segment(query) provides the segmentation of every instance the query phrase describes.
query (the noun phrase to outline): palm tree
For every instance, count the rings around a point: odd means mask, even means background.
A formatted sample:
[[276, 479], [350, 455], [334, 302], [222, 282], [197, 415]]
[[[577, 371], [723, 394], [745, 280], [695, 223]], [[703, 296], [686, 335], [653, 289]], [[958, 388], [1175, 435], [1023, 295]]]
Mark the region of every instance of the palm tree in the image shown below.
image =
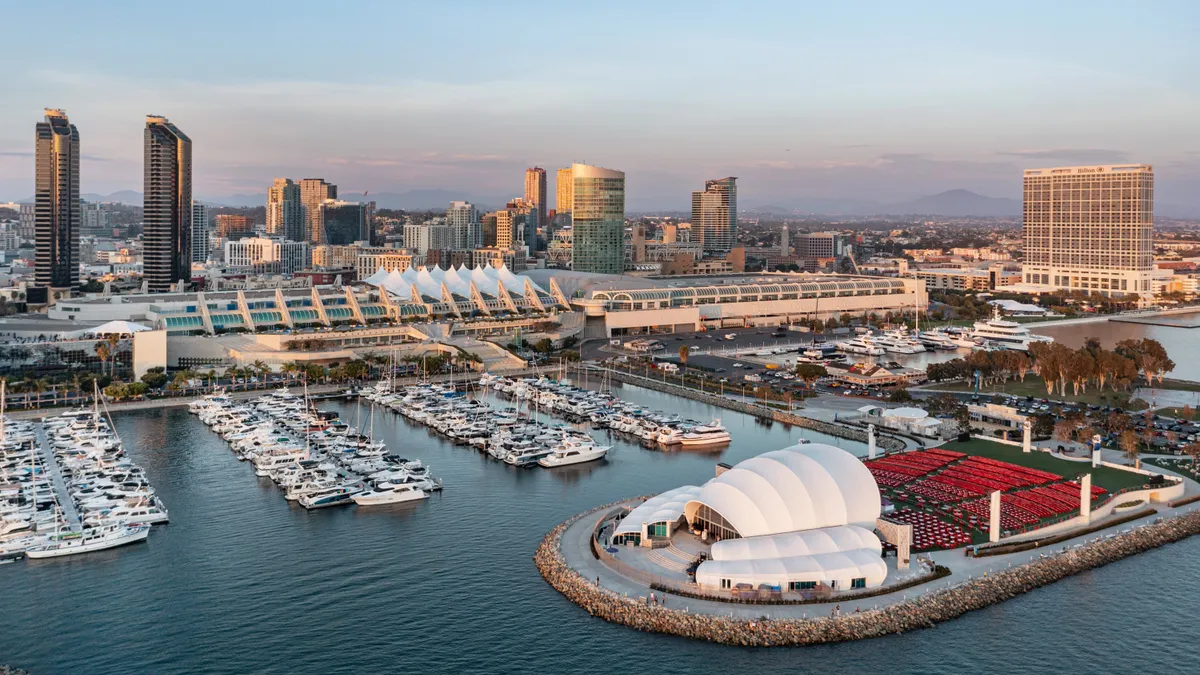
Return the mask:
[[32, 383], [32, 387], [37, 395], [36, 400], [36, 407], [40, 408], [42, 393], [48, 388], [49, 384], [47, 380], [43, 378], [38, 378]]
[[101, 374], [103, 375], [109, 358], [112, 354], [110, 346], [105, 342], [97, 342], [94, 348], [95, 353], [102, 363]]
[[210, 368], [205, 374], [207, 380], [208, 388], [212, 390], [213, 384], [213, 380], [216, 378], [217, 374], [215, 370]]
[[299, 366], [294, 362], [285, 362], [280, 368], [280, 372], [285, 375], [289, 379], [294, 379], [299, 370]]
[[116, 362], [116, 357], [121, 338], [116, 334], [110, 334], [106, 337], [106, 341], [109, 346], [110, 352], [110, 358], [112, 359], [110, 367], [111, 369], [110, 375], [115, 376]]
[[260, 376], [261, 386], [265, 386], [268, 374], [271, 372], [271, 367], [261, 360], [255, 360], [252, 365], [252, 367]]

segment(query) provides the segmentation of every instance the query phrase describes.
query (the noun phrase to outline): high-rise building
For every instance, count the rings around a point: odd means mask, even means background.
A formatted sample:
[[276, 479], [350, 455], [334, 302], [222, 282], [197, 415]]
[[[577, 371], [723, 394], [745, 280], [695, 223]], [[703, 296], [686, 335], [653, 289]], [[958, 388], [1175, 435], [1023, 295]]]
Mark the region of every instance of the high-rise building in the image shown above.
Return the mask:
[[314, 244], [331, 243], [322, 241], [324, 227], [321, 219], [322, 215], [321, 204], [327, 200], [337, 199], [337, 186], [331, 184], [320, 178], [307, 178], [299, 181], [300, 199], [302, 207], [302, 216], [305, 228], [304, 239]]
[[570, 215], [572, 207], [572, 198], [573, 186], [572, 167], [558, 169], [556, 180], [556, 215]]
[[625, 174], [620, 171], [576, 163], [571, 168], [572, 183], [571, 208], [573, 227], [572, 268], [577, 271], [614, 274], [623, 272], [624, 252], [623, 237], [625, 205]]
[[[506, 206], [506, 210], [512, 212], [511, 220], [512, 224], [513, 248], [524, 245], [531, 253], [539, 249], [538, 240], [538, 231], [540, 222], [536, 205], [518, 198], [509, 201]], [[516, 242], [520, 242], [520, 246]]]
[[1049, 290], [1080, 291], [1108, 296], [1134, 294], [1149, 296], [1152, 292], [1153, 258], [1153, 212], [1154, 174], [1150, 164], [1063, 167], [1025, 170], [1024, 175], [1024, 254], [1023, 281]]
[[461, 201], [452, 201], [446, 212], [446, 219], [448, 224], [453, 230], [453, 243], [452, 248], [458, 250], [467, 250], [477, 248], [482, 245], [482, 236], [481, 215], [478, 209], [469, 202]]
[[212, 241], [213, 216], [211, 206], [193, 201], [192, 213], [191, 262], [196, 263], [205, 263], [209, 258], [212, 248]]
[[790, 254], [789, 228], [787, 224], [784, 224], [781, 231], [780, 246], [780, 255], [787, 258]]
[[273, 184], [268, 190], [266, 213], [266, 231], [268, 235], [279, 236], [291, 241], [307, 241], [307, 236], [300, 187], [288, 178], [276, 178]]
[[191, 275], [192, 143], [184, 133], [163, 116], [147, 116], [144, 134], [144, 238], [143, 263], [144, 275], [150, 292], [167, 292], [178, 282], [189, 280]]
[[242, 214], [217, 214], [212, 217], [215, 224], [216, 235], [223, 239], [235, 239], [248, 236], [254, 233], [254, 219], [250, 216]]
[[692, 215], [691, 224], [693, 236], [698, 236], [705, 253], [728, 253], [736, 241], [737, 227], [736, 186], [736, 177], [725, 178], [705, 181], [705, 190], [692, 192]]
[[369, 241], [370, 235], [368, 224], [368, 204], [330, 199], [321, 203], [318, 208], [321, 227], [317, 244], [347, 245], [359, 241]]
[[540, 167], [527, 168], [525, 175], [525, 181], [524, 200], [526, 204], [532, 205], [537, 212], [537, 222], [539, 226], [544, 226], [547, 222], [547, 190], [546, 171]]
[[35, 284], [41, 290], [29, 302], [48, 303], [67, 293], [79, 283], [79, 230], [81, 223], [81, 211], [79, 177], [80, 135], [63, 110], [46, 109], [44, 121], [35, 125], [35, 191], [34, 214], [35, 246]]
[[495, 241], [493, 245], [502, 249], [513, 249], [519, 236], [517, 230], [517, 214], [516, 210], [507, 208], [488, 215], [495, 216]]

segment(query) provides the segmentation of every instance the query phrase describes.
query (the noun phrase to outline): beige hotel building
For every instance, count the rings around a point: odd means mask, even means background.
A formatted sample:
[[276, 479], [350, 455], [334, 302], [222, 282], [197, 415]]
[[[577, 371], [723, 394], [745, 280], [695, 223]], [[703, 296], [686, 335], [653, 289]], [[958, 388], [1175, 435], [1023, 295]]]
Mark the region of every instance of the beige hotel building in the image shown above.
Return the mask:
[[1153, 170], [1150, 165], [1134, 164], [1029, 169], [1024, 172], [1023, 202], [1024, 246], [1023, 283], [1031, 290], [1072, 290], [1111, 296], [1135, 294], [1148, 298], [1152, 291], [1153, 261]]

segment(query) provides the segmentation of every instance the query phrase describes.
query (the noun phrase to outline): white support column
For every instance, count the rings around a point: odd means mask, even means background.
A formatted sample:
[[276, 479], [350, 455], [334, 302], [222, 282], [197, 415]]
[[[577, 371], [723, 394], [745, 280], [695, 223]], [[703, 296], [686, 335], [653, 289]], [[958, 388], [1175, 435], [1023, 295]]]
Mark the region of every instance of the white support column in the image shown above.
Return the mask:
[[989, 521], [989, 541], [994, 543], [999, 541], [1001, 528], [1001, 491], [997, 490], [992, 492], [990, 498]]
[[868, 424], [868, 458], [873, 460], [876, 456], [876, 445], [875, 426], [872, 424]]
[[1026, 418], [1023, 424], [1023, 452], [1027, 453], [1031, 452], [1031, 446], [1032, 424], [1030, 420]]
[[1101, 446], [1101, 439], [1098, 435], [1094, 435], [1091, 443], [1090, 443], [1092, 466], [1095, 468], [1100, 466], [1103, 460]]
[[1091, 495], [1092, 475], [1089, 473], [1084, 476], [1080, 482], [1081, 486], [1080, 491], [1080, 514], [1090, 523], [1091, 503]]

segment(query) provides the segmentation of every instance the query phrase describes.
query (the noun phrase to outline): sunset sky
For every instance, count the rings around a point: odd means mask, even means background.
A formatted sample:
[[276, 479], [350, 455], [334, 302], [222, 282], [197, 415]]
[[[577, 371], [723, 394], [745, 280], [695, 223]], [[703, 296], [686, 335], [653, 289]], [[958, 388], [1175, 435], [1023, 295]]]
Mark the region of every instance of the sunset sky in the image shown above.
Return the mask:
[[626, 171], [630, 208], [681, 208], [706, 178], [739, 175], [742, 205], [789, 204], [803, 198], [839, 198], [899, 201], [956, 187], [1017, 199], [1022, 168], [1087, 163], [1143, 162], [1155, 164], [1159, 203], [1200, 205], [1200, 2], [699, 2], [230, 2], [58, 2], [52, 14], [43, 2], [4, 2], [6, 80], [0, 114], [0, 201], [33, 194], [33, 132], [44, 107], [64, 107], [83, 137], [83, 192], [141, 191], [141, 132], [146, 113], [166, 115], [194, 139], [195, 194], [200, 197], [263, 192], [274, 176], [321, 176], [351, 191], [394, 192], [438, 188], [488, 196], [520, 193], [525, 166], [556, 168], [577, 160]]

